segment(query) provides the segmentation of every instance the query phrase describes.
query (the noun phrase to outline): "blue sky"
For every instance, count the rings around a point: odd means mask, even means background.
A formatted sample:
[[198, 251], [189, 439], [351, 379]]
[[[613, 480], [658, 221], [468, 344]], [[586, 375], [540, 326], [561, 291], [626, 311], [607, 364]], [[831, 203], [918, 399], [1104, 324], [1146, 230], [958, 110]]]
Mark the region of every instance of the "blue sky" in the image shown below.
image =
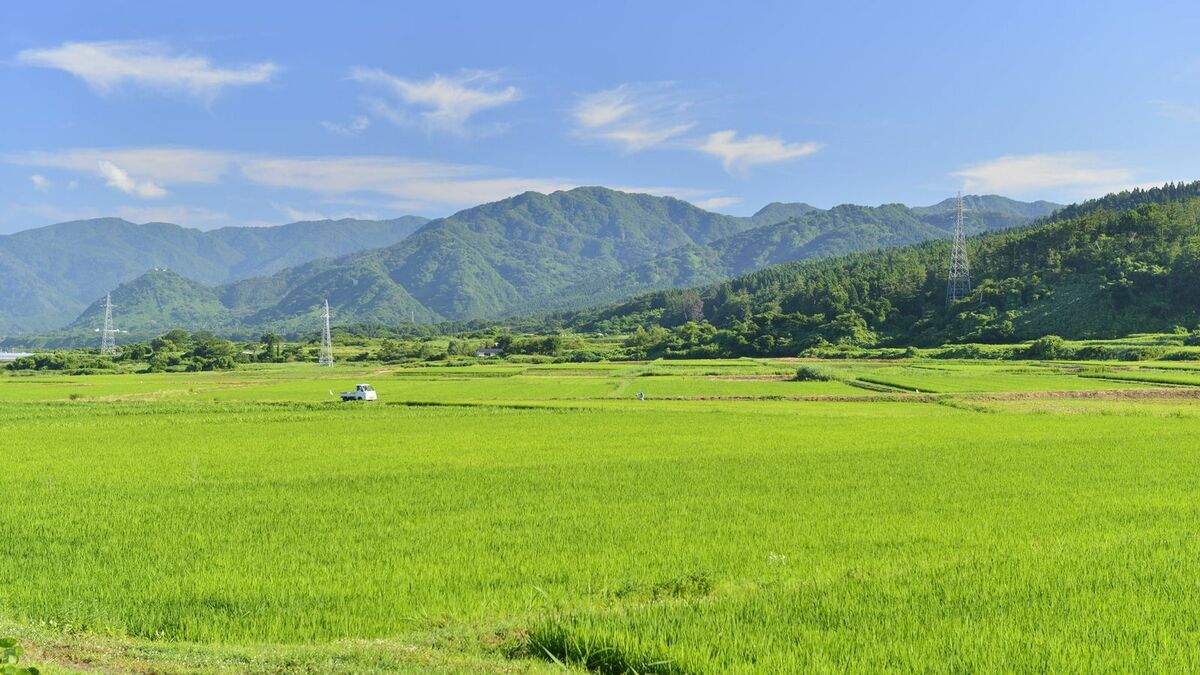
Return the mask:
[[0, 233], [76, 218], [115, 214], [136, 221], [165, 220], [195, 227], [278, 224], [304, 218], [440, 215], [530, 189], [544, 191], [591, 183], [674, 196], [723, 212], [748, 215], [770, 201], [805, 201], [825, 207], [840, 203], [934, 203], [959, 189], [1067, 202], [1130, 186], [1200, 178], [1195, 159], [1200, 148], [1200, 4], [1088, 2], [902, 3], [513, 2], [509, 3], [265, 3], [237, 2], [4, 3], [0, 18]]

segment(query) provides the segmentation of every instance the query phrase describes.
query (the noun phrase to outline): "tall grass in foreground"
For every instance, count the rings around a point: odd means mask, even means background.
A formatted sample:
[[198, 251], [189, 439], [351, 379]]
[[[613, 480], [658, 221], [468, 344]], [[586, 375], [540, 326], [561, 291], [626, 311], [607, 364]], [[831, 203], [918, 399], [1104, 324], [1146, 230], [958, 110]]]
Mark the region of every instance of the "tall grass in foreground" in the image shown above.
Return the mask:
[[[323, 644], [342, 639], [400, 639], [464, 625], [470, 635], [502, 633], [496, 657], [526, 635], [518, 654], [610, 672], [726, 672], [1052, 670], [1195, 671], [1200, 664], [1200, 584], [1193, 570], [1200, 553], [1200, 438], [1186, 401], [1173, 400], [1169, 417], [1146, 414], [1149, 403], [1092, 402], [1089, 415], [1064, 406], [980, 413], [930, 403], [650, 400], [608, 399], [611, 387], [538, 376], [540, 402], [570, 398], [570, 407], [432, 407], [212, 400], [230, 392], [248, 398], [250, 385], [143, 401], [7, 402], [0, 406], [0, 551], [0, 617], [65, 633], [236, 646], [260, 643]], [[530, 390], [532, 383], [506, 378], [475, 378], [463, 385], [471, 400]], [[314, 394], [312, 382], [254, 384], [297, 399]], [[763, 392], [825, 384], [763, 381]], [[712, 381], [698, 376], [676, 384], [704, 394]], [[422, 382], [396, 377], [417, 396]], [[897, 374], [936, 378], [940, 371]], [[993, 387], [1007, 375], [987, 372]]]

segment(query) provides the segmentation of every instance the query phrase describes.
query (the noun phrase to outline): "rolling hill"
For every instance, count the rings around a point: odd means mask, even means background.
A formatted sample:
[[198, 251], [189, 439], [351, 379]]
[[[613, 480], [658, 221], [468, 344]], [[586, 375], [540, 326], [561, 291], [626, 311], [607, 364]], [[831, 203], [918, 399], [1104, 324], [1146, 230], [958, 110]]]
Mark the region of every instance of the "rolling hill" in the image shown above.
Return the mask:
[[[824, 210], [809, 208], [781, 222], [752, 228], [708, 244], [681, 247], [617, 274], [593, 279], [558, 292], [555, 297], [536, 299], [538, 307], [565, 308], [593, 305], [599, 302], [613, 302], [650, 290], [692, 286], [717, 282], [772, 265], [797, 260], [828, 257], [949, 237], [952, 233], [955, 215], [953, 198], [948, 211], [938, 206], [910, 208], [900, 204], [888, 204], [877, 207], [843, 205]], [[972, 203], [978, 208], [999, 207], [999, 211], [965, 210], [964, 219], [968, 233], [975, 234], [1027, 224], [1034, 218], [1048, 215], [1059, 206], [1047, 202], [1026, 209], [1027, 215], [1016, 213], [1023, 203], [1000, 197], [966, 197], [963, 204]]]
[[1028, 227], [980, 235], [968, 240], [975, 286], [969, 297], [948, 307], [945, 296], [949, 243], [941, 240], [771, 266], [733, 279], [688, 290], [676, 289], [645, 294], [618, 304], [554, 316], [548, 323], [617, 333], [641, 326], [678, 326], [688, 321], [697, 302], [702, 303], [704, 319], [715, 327], [712, 343], [721, 354], [795, 354], [807, 347], [828, 342], [932, 345], [950, 342], [1007, 342], [1055, 334], [1068, 338], [1110, 338], [1143, 331], [1169, 331], [1176, 327], [1195, 328], [1200, 320], [1200, 182], [1121, 193], [1073, 206]]
[[[266, 276], [238, 280], [212, 287], [209, 294], [175, 280], [170, 293], [146, 291], [162, 284], [161, 275], [150, 275], [116, 291], [114, 301], [125, 306], [118, 314], [123, 328], [145, 332], [186, 317], [197, 325], [242, 333], [266, 328], [292, 334], [312, 329], [320, 302], [328, 297], [340, 323], [388, 323], [486, 319], [614, 301], [655, 289], [715, 282], [774, 263], [948, 237], [944, 211], [931, 206], [925, 213], [896, 204], [873, 207], [846, 205], [824, 210], [801, 204], [772, 204], [748, 219], [707, 212], [681, 200], [589, 187], [547, 194], [527, 193], [428, 222], [419, 231], [391, 246], [307, 262]], [[969, 212], [969, 227], [978, 232], [1028, 222], [1029, 217], [1003, 212]], [[175, 310], [158, 301], [169, 297], [194, 306]], [[79, 331], [96, 321], [85, 315], [68, 328]], [[767, 225], [755, 225], [771, 213], [786, 220]], [[1029, 209], [1044, 216], [1056, 206], [1047, 204]], [[1010, 209], [1021, 203], [1004, 199], [1002, 205]]]
[[42, 331], [63, 326], [103, 294], [155, 267], [166, 267], [202, 284], [213, 285], [243, 278], [265, 275], [322, 257], [344, 254], [394, 244], [421, 227], [427, 219], [409, 216], [385, 221], [350, 220], [298, 222], [277, 227], [230, 227], [205, 232], [167, 223], [135, 224], [115, 217], [67, 222], [0, 237], [0, 333]]

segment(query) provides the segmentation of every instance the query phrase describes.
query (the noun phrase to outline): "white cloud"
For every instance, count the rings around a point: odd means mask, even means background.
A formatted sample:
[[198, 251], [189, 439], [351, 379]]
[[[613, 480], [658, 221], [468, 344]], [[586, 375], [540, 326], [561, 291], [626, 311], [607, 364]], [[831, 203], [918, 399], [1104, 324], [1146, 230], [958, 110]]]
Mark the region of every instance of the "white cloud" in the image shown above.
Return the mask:
[[380, 217], [374, 212], [346, 212], [328, 213], [312, 209], [299, 209], [286, 204], [273, 203], [272, 206], [287, 217], [291, 222], [304, 221], [337, 220], [348, 218], [363, 220], [376, 220]]
[[410, 80], [394, 76], [380, 69], [355, 68], [351, 72], [351, 79], [363, 83], [379, 86], [395, 97], [391, 103], [376, 99], [369, 99], [368, 104], [372, 111], [395, 123], [404, 124], [409, 118], [406, 108], [410, 107], [420, 109], [419, 116], [428, 128], [462, 134], [469, 119], [488, 109], [514, 102], [520, 98], [520, 92], [514, 85], [500, 86], [500, 75], [498, 71], [464, 71], [452, 76], [437, 74], [426, 80]]
[[51, 186], [50, 181], [40, 174], [32, 174], [30, 179], [35, 189], [43, 192], [48, 191]]
[[370, 118], [360, 115], [354, 115], [349, 122], [341, 124], [327, 121], [321, 121], [321, 125], [329, 131], [341, 135], [352, 136], [365, 131], [370, 125]]
[[710, 134], [706, 139], [695, 146], [695, 150], [721, 158], [727, 172], [743, 171], [757, 165], [776, 163], [795, 159], [810, 155], [820, 150], [821, 145], [815, 142], [787, 143], [777, 136], [751, 135], [739, 139], [735, 130], [726, 130]]
[[1095, 194], [1123, 185], [1132, 185], [1137, 182], [1133, 171], [1112, 165], [1107, 159], [1094, 153], [1080, 152], [1064, 152], [1022, 155], [1009, 155], [967, 166], [951, 175], [963, 178], [965, 191], [1009, 194], [1014, 195], [1049, 189], [1065, 189], [1075, 194]]
[[278, 70], [276, 65], [266, 62], [237, 67], [218, 67], [202, 56], [175, 52], [162, 43], [143, 41], [102, 41], [98, 42], [68, 42], [54, 48], [24, 50], [17, 54], [17, 61], [28, 65], [59, 69], [75, 75], [99, 92], [106, 93], [130, 83], [158, 89], [180, 91], [210, 102], [227, 87], [268, 83]]
[[1194, 106], [1166, 100], [1156, 100], [1151, 103], [1158, 108], [1160, 115], [1174, 120], [1192, 123], [1200, 123], [1200, 106]]
[[199, 207], [181, 206], [157, 206], [153, 207], [131, 206], [124, 206], [117, 210], [118, 217], [134, 222], [164, 222], [205, 229], [218, 225], [229, 224], [230, 219], [227, 213]]
[[138, 181], [132, 178], [125, 170], [108, 160], [99, 160], [97, 164], [98, 173], [107, 180], [106, 185], [112, 187], [128, 194], [146, 198], [156, 198], [166, 196], [166, 192], [162, 187], [150, 181]]
[[714, 197], [706, 199], [693, 201], [694, 205], [706, 210], [714, 211], [741, 203], [743, 199], [735, 197]]
[[596, 138], [615, 143], [627, 151], [634, 152], [662, 146], [690, 130], [695, 123], [682, 119], [682, 115], [690, 107], [691, 103], [674, 95], [670, 83], [653, 84], [623, 84], [617, 87], [580, 96], [572, 112], [576, 125], [576, 133], [583, 137]]
[[417, 161], [398, 158], [376, 157], [297, 158], [276, 157], [251, 159], [242, 164], [242, 171], [251, 182], [273, 187], [296, 189], [328, 195], [336, 195], [363, 192], [385, 195], [412, 204], [466, 206], [505, 198], [529, 190], [546, 192], [578, 186], [575, 182], [553, 179], [487, 176], [488, 171], [480, 167]]
[[118, 165], [133, 175], [149, 177], [158, 184], [165, 185], [184, 183], [211, 183], [216, 181], [239, 156], [233, 153], [184, 148], [86, 148], [47, 152], [16, 153], [4, 156], [4, 161], [18, 165], [56, 168], [89, 173], [96, 173], [98, 162], [105, 161]]
[[[457, 208], [503, 199], [529, 190], [546, 193], [591, 184], [567, 178], [506, 175], [490, 167], [427, 161], [388, 156], [357, 156], [307, 157], [249, 154], [185, 148], [117, 148], [109, 149], [71, 149], [58, 152], [31, 152], [0, 156], [7, 163], [28, 166], [43, 166], [102, 176], [110, 186], [135, 195], [147, 197], [164, 195], [170, 186], [183, 183], [214, 184], [223, 178], [241, 176], [254, 185], [287, 190], [298, 190], [318, 195], [325, 201], [379, 209], [392, 208], [406, 211]], [[614, 187], [621, 190], [673, 196], [682, 199], [702, 199], [712, 197], [713, 191], [682, 187]], [[330, 215], [324, 212], [297, 212], [297, 216]], [[365, 213], [345, 213], [343, 217], [361, 216]]]

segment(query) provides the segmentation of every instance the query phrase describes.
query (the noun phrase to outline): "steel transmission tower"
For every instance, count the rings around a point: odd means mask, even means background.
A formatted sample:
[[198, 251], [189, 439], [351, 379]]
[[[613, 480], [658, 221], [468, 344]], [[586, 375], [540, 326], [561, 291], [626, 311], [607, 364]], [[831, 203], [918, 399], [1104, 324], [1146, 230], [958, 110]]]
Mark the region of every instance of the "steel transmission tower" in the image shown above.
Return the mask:
[[319, 365], [324, 366], [333, 366], [333, 356], [330, 323], [330, 312], [328, 300], [326, 299], [324, 305], [322, 343], [319, 359]]
[[101, 355], [111, 355], [116, 354], [115, 336], [119, 331], [115, 329], [113, 324], [111, 294], [106, 294], [104, 318], [104, 325], [101, 332], [102, 336], [100, 351]]
[[956, 215], [949, 272], [947, 290], [947, 305], [952, 304], [966, 297], [971, 291], [970, 270], [964, 228], [963, 201], [960, 191], [957, 198]]

